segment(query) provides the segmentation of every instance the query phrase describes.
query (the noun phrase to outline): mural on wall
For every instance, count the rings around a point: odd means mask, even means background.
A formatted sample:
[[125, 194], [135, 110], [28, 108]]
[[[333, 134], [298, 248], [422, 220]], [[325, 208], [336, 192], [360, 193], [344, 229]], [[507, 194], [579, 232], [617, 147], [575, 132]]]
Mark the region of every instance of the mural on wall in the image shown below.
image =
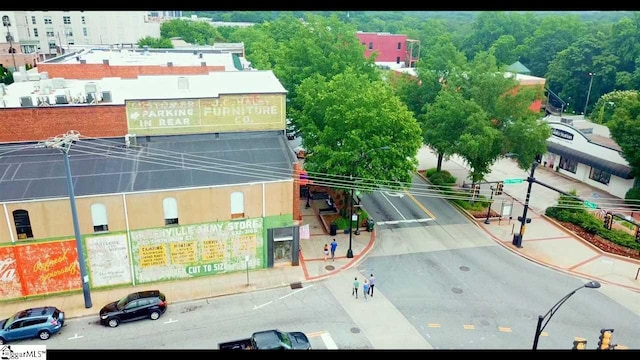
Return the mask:
[[264, 259], [265, 243], [263, 233], [263, 218], [257, 218], [192, 225], [184, 225], [161, 228], [130, 231], [132, 258], [134, 266], [134, 276], [137, 283], [143, 283], [164, 280], [169, 280], [218, 274], [251, 268], [261, 268], [265, 266]]
[[110, 286], [124, 284], [132, 282], [131, 265], [126, 234], [109, 234], [111, 235], [94, 236], [85, 238], [86, 249], [88, 256], [88, 267], [90, 274], [92, 287]]
[[222, 95], [218, 98], [151, 100], [127, 100], [125, 104], [129, 132], [139, 135], [164, 135], [227, 132], [275, 130], [283, 130], [285, 126], [285, 94], [247, 94], [245, 95]]
[[0, 300], [22, 297], [22, 286], [17, 271], [17, 261], [14, 252], [14, 246], [8, 246], [6, 247], [0, 247]]
[[43, 243], [19, 245], [14, 247], [16, 261], [18, 265], [17, 268], [23, 288], [23, 296], [29, 296], [50, 293], [61, 292], [81, 289], [82, 285], [75, 240], [62, 240], [64, 241], [47, 242]]

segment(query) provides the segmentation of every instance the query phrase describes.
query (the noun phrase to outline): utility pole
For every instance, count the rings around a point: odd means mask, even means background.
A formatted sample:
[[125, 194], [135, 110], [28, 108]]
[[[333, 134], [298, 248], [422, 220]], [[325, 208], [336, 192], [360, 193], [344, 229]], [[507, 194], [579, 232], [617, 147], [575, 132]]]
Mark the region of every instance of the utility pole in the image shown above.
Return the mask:
[[595, 73], [590, 72], [589, 74], [590, 78], [589, 86], [586, 100], [585, 105], [584, 112], [583, 110], [583, 115], [586, 116], [587, 108], [591, 91], [593, 79], [593, 77], [597, 74]]
[[9, 51], [11, 54], [14, 68], [12, 72], [13, 73], [17, 72], [18, 70], [15, 59], [15, 50], [13, 47], [13, 37], [10, 31], [10, 27], [11, 25], [9, 17], [5, 15], [5, 16], [2, 17], [3, 26], [5, 26], [7, 30], [7, 34], [6, 37], [9, 43]]
[[527, 180], [529, 182], [526, 195], [522, 216], [518, 218], [521, 224], [519, 234], [514, 234], [512, 244], [521, 249], [522, 238], [525, 232], [526, 224], [532, 220], [527, 219], [527, 215], [531, 193], [533, 183], [535, 182], [534, 174], [536, 169], [538, 165], [537, 161], [533, 161], [531, 168], [530, 174]]
[[78, 259], [82, 284], [84, 299], [86, 308], [91, 308], [92, 304], [90, 295], [89, 278], [84, 257], [84, 249], [80, 232], [76, 206], [72, 179], [69, 160], [69, 152], [71, 145], [79, 139], [79, 133], [73, 130], [65, 134], [55, 137], [44, 142], [45, 148], [51, 148], [60, 150], [63, 154], [66, 173], [67, 184], [71, 208]]

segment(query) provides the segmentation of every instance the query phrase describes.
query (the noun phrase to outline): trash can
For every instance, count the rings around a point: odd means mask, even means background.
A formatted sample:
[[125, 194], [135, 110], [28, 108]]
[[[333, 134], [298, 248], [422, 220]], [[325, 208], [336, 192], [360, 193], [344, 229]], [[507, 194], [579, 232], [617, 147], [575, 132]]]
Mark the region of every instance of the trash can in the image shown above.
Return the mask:
[[333, 223], [330, 226], [330, 234], [331, 236], [335, 236], [337, 233], [337, 225]]
[[523, 247], [522, 246], [522, 235], [520, 234], [514, 234], [512, 242], [512, 244], [519, 248]]
[[374, 225], [375, 224], [373, 220], [372, 219], [368, 219], [367, 222], [367, 231], [369, 232], [373, 231]]

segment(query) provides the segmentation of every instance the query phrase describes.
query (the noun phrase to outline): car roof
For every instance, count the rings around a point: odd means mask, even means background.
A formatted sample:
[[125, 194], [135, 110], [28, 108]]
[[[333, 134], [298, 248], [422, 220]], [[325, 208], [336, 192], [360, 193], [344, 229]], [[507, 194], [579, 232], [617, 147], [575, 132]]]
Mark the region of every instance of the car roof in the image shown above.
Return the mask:
[[55, 307], [46, 306], [44, 307], [37, 307], [26, 309], [19, 311], [16, 315], [16, 319], [29, 317], [46, 316], [50, 315], [56, 311], [58, 309]]

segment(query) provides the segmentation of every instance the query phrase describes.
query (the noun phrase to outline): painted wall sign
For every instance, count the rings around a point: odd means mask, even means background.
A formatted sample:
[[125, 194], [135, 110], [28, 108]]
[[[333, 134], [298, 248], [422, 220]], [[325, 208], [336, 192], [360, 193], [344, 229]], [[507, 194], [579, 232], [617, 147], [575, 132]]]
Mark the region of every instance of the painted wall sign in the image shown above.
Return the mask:
[[60, 241], [34, 244], [20, 245], [15, 247], [16, 259], [19, 265], [18, 270], [23, 287], [25, 296], [67, 291], [81, 289], [82, 286], [75, 239]]
[[127, 238], [125, 234], [117, 234], [113, 235], [108, 235], [89, 237], [85, 239], [89, 265], [88, 268], [91, 274], [92, 286], [95, 287], [109, 286], [123, 284], [132, 282], [132, 277], [130, 267], [130, 262], [127, 242]]
[[566, 140], [572, 141], [574, 137], [575, 136], [571, 133], [560, 129], [554, 128], [552, 128], [552, 135], [560, 138]]
[[20, 297], [22, 296], [22, 286], [17, 271], [17, 260], [16, 260], [13, 247], [8, 246], [6, 247], [0, 247], [0, 298], [2, 300]]
[[285, 115], [284, 94], [252, 94], [250, 95], [222, 95], [218, 98], [151, 100], [126, 101], [126, 113], [129, 132], [139, 135], [166, 135], [181, 134], [248, 131], [281, 130], [285, 129]]
[[229, 272], [246, 269], [245, 255], [250, 257], [249, 268], [264, 268], [263, 259], [265, 248], [263, 237], [263, 218], [243, 220], [149, 229], [131, 231], [131, 244], [135, 278], [137, 283], [141, 283], [164, 280], [169, 280]]

